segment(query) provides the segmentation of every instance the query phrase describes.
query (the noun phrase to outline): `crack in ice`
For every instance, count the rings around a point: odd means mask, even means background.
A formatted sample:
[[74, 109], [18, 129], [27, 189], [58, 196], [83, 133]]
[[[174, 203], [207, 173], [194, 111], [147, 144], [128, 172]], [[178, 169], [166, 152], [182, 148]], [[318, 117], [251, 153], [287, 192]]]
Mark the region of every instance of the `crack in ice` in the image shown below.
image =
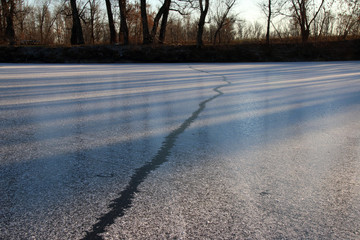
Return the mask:
[[220, 76], [225, 83], [214, 88], [212, 90], [216, 92], [217, 94], [199, 103], [199, 108], [177, 128], [168, 135], [163, 142], [161, 147], [151, 161], [147, 162], [141, 167], [136, 169], [125, 189], [120, 193], [118, 198], [114, 199], [109, 206], [110, 211], [99, 218], [97, 222], [92, 226], [92, 230], [86, 233], [84, 240], [97, 239], [103, 239], [99, 234], [106, 232], [106, 227], [111, 226], [117, 218], [124, 216], [125, 210], [131, 208], [132, 202], [136, 193], [139, 192], [138, 187], [147, 177], [150, 173], [160, 167], [163, 163], [167, 162], [167, 158], [179, 135], [185, 131], [198, 117], [201, 112], [205, 109], [207, 103], [224, 94], [220, 89], [232, 83], [226, 80], [225, 76], [197, 69], [193, 67], [189, 66], [190, 69], [215, 76]]

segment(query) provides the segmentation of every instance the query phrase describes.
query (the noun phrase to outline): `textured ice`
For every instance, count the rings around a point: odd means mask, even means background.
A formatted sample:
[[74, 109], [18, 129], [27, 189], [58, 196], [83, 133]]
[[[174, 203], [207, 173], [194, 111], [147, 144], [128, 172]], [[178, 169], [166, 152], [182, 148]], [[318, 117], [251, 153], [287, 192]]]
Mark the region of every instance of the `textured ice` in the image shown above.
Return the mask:
[[[191, 124], [178, 135], [164, 163], [145, 177], [124, 216], [114, 219], [114, 224], [109, 225], [101, 235], [106, 239], [260, 239], [264, 238], [273, 239], [358, 239], [360, 235], [360, 72], [360, 62], [311, 63], [205, 64], [45, 65], [21, 64], [0, 64], [0, 239], [79, 239], [92, 229], [99, 219], [110, 211], [112, 201], [118, 198], [136, 171], [153, 159], [171, 134], [199, 109], [199, 103], [206, 101], [206, 106]], [[223, 95], [213, 99], [219, 92], [214, 91], [218, 86]]]

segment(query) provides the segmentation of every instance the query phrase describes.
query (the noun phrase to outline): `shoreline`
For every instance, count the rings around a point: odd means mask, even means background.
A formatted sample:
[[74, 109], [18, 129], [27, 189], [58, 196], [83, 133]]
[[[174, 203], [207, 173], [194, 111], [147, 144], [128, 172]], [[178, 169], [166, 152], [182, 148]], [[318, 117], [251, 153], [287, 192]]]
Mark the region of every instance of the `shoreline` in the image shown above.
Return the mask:
[[92, 45], [70, 46], [0, 46], [0, 62], [5, 63], [173, 63], [196, 62], [288, 62], [311, 61], [339, 61], [360, 60], [360, 39], [355, 40], [326, 42], [311, 42], [306, 44], [292, 43], [274, 43], [269, 46], [261, 43], [248, 43], [233, 45], [220, 45], [222, 46], [207, 45], [199, 49], [192, 45], [180, 45], [176, 46], [170, 45], [131, 45], [127, 46], [117, 45]]

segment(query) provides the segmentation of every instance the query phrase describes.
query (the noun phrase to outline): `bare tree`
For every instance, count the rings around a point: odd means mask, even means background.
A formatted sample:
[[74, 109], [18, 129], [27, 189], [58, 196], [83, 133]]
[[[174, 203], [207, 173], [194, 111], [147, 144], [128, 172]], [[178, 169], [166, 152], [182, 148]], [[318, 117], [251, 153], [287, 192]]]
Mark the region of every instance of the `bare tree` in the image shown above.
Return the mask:
[[108, 17], [109, 28], [110, 34], [110, 44], [114, 44], [116, 41], [116, 32], [114, 23], [112, 10], [111, 5], [111, 4], [110, 0], [105, 0], [106, 4], [107, 13]]
[[148, 24], [147, 7], [146, 0], [140, 0], [141, 18], [142, 22], [143, 34], [143, 44], [151, 44], [153, 40], [149, 30]]
[[164, 0], [164, 2], [162, 6], [160, 8], [154, 19], [153, 25], [151, 33], [151, 40], [154, 41], [156, 34], [159, 22], [162, 17], [162, 23], [161, 25], [160, 38], [159, 40], [162, 44], [165, 38], [166, 26], [169, 12], [171, 3], [171, 0]]
[[197, 47], [200, 48], [203, 46], [203, 38], [202, 40], [203, 35], [205, 22], [206, 18], [209, 8], [209, 0], [199, 0], [199, 4], [200, 16], [198, 24], [197, 39]]
[[172, 0], [165, 0], [164, 5], [164, 10], [162, 20], [160, 31], [159, 37], [159, 41], [161, 44], [164, 43], [166, 34], [166, 30], [168, 19], [170, 9], [171, 1]]
[[301, 38], [303, 43], [307, 42], [310, 35], [310, 29], [312, 24], [315, 20], [319, 13], [322, 7], [325, 2], [325, 0], [319, 0], [320, 3], [316, 4], [315, 1], [309, 0], [293, 0], [289, 1], [285, 0], [282, 0], [282, 2], [280, 2], [280, 5], [286, 7], [290, 10], [290, 14], [282, 13], [283, 14], [293, 18], [296, 22], [300, 29]]
[[333, 33], [333, 29], [335, 21], [335, 17], [333, 13], [334, 5], [335, 0], [328, 0], [326, 4], [324, 4], [316, 19], [314, 20], [313, 25], [313, 33], [316, 39], [319, 38], [323, 37], [328, 36]]
[[335, 18], [332, 13], [331, 11], [327, 11], [324, 9], [321, 20], [318, 24], [318, 35], [321, 36], [328, 36], [332, 34], [333, 32], [333, 27]]
[[272, 18], [273, 18], [275, 14], [274, 10], [273, 10], [275, 5], [277, 4], [277, 0], [263, 0], [263, 2], [259, 3], [259, 6], [260, 8], [267, 18], [266, 33], [266, 44], [269, 45], [270, 43], [270, 30], [272, 23]]
[[146, 16], [147, 19], [146, 7], [145, 9], [144, 7], [145, 3], [142, 3], [146, 1], [145, 0], [141, 0], [141, 14], [142, 18], [143, 36], [143, 44], [150, 44], [155, 42], [156, 36], [160, 20], [161, 18], [161, 25], [159, 37], [159, 43], [163, 43], [165, 39], [166, 33], [166, 29], [171, 2], [171, 0], [164, 0], [163, 4], [162, 5], [153, 19], [153, 23], [152, 27], [151, 32], [149, 31], [148, 26], [149, 23], [144, 21]]
[[4, 26], [5, 24], [3, 10], [3, 6], [4, 5], [0, 4], [0, 39], [1, 37], [0, 42], [4, 39]]
[[37, 9], [36, 17], [37, 19], [39, 31], [40, 39], [40, 43], [48, 43], [52, 42], [51, 38], [53, 37], [52, 30], [54, 24], [57, 18], [57, 17], [60, 13], [60, 11], [55, 9], [51, 13], [50, 8], [51, 0], [46, 0], [41, 3], [41, 4]]
[[15, 44], [15, 35], [14, 24], [15, 4], [14, 0], [1, 0], [3, 15], [6, 21], [5, 36], [5, 41], [6, 41], [11, 45]]
[[40, 41], [41, 43], [45, 42], [43, 41], [44, 35], [44, 30], [45, 20], [47, 16], [49, 13], [49, 6], [50, 2], [48, 1], [44, 1], [42, 5], [37, 10], [37, 19], [39, 27]]
[[76, 0], [70, 0], [71, 8], [72, 12], [72, 16], [73, 22], [71, 34], [71, 44], [73, 45], [84, 44], [84, 41], [82, 27], [80, 21], [79, 15], [76, 3]]
[[239, 20], [237, 25], [238, 29], [238, 37], [241, 39], [260, 39], [263, 35], [263, 25], [257, 21], [253, 22], [254, 23], [249, 23], [244, 20], [240, 19], [242, 20]]
[[129, 44], [129, 31], [127, 23], [127, 13], [126, 4], [126, 0], [119, 0], [120, 18], [120, 41], [121, 39], [123, 40], [123, 44], [125, 45]]
[[128, 4], [127, 7], [127, 13], [126, 11], [127, 16], [126, 20], [128, 25], [129, 37], [129, 41], [133, 42], [131, 43], [139, 44], [143, 42], [142, 35], [142, 26], [141, 15], [140, 4], [136, 3], [134, 4]]
[[[196, 42], [197, 47], [201, 47], [205, 42], [219, 43], [228, 42], [234, 39], [234, 31], [238, 32], [238, 38], [245, 39], [259, 39], [266, 36], [266, 41], [269, 45], [271, 36], [276, 35], [281, 38], [298, 36], [305, 43], [311, 35], [316, 39], [329, 36], [336, 35], [343, 39], [360, 36], [360, 0], [263, 0], [259, 7], [267, 18], [266, 25], [255, 22], [250, 23], [238, 20], [237, 16], [231, 12], [237, 0], [212, 0], [210, 9], [210, 0], [163, 0], [157, 11], [149, 11], [151, 6], [144, 0], [136, 2], [126, 2], [129, 0], [119, 0], [119, 9], [114, 8], [112, 0], [56, 0], [59, 4], [55, 4], [55, 0], [41, 0], [37, 1], [19, 0], [1, 0], [0, 9], [0, 39], [14, 45], [15, 40], [22, 43], [38, 41], [44, 44], [69, 44], [99, 43], [106, 42], [115, 43], [117, 39], [116, 32], [119, 31], [119, 42], [126, 44], [130, 41], [136, 44], [140, 43], [149, 44], [156, 42], [163, 43], [166, 37], [172, 43], [176, 44]], [[180, 15], [170, 14], [170, 11], [181, 14]], [[234, 28], [235, 24], [239, 24], [238, 28]], [[114, 30], [119, 26], [121, 30]], [[120, 16], [120, 21], [115, 20]]]
[[[88, 27], [90, 27], [90, 41], [93, 45], [95, 42], [95, 29], [99, 19], [99, 5], [97, 1], [98, 0], [88, 0], [85, 6], [87, 5], [89, 6], [88, 11], [89, 15], [86, 20], [83, 17], [84, 22], [87, 23]], [[89, 31], [86, 32], [89, 33]]]
[[35, 25], [34, 7], [32, 7], [27, 3], [26, 3], [22, 0], [17, 0], [16, 3], [16, 11], [14, 17], [14, 26], [16, 34], [16, 39], [19, 40], [29, 39], [33, 36], [36, 31], [35, 29], [36, 23]]
[[233, 16], [235, 15], [229, 17], [229, 14], [236, 2], [236, 0], [219, 0], [216, 8], [214, 16], [214, 20], [216, 25], [216, 29], [214, 35], [213, 43], [215, 44], [218, 37], [219, 37], [219, 41], [220, 43], [220, 38], [219, 36], [221, 29], [225, 27], [230, 24], [234, 24], [236, 19], [235, 20], [236, 16]]
[[184, 22], [183, 24], [183, 19], [179, 18], [176, 18], [172, 16], [170, 16], [167, 26], [168, 29], [166, 33], [168, 41], [173, 44], [180, 44], [185, 42], [186, 40], [186, 28]]
[[271, 4], [272, 6], [271, 0], [268, 0], [268, 7], [267, 5], [268, 9], [267, 22], [266, 40], [267, 45], [271, 44], [270, 43], [270, 28], [272, 13], [272, 8]]
[[259, 39], [263, 37], [263, 25], [257, 21], [255, 21], [253, 25], [252, 32], [253, 30], [252, 37], [252, 38]]
[[340, 3], [340, 7], [341, 11], [339, 15], [339, 21], [338, 26], [340, 29], [340, 33], [343, 39], [345, 40], [352, 31], [356, 29], [356, 26], [359, 30], [360, 24], [360, 0], [341, 0]]
[[312, 17], [309, 17], [310, 14], [308, 8], [309, 10], [310, 1], [308, 0], [300, 0], [302, 1], [297, 0], [295, 3], [295, 0], [292, 0], [293, 7], [295, 11], [295, 15], [298, 22], [300, 26], [302, 39], [303, 42], [307, 42], [308, 39], [310, 35], [310, 27], [312, 23], [316, 18], [322, 7], [325, 1], [326, 0], [321, 0], [321, 3]]

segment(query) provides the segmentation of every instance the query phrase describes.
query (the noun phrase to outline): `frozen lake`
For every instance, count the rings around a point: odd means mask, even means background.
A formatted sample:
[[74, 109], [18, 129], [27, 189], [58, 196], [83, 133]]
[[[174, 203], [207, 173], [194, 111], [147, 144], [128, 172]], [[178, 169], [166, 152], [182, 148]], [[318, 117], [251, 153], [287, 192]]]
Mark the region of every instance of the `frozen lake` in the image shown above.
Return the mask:
[[252, 239], [360, 239], [360, 62], [318, 62], [314, 63], [201, 64], [46, 65], [0, 64], [0, 239]]

